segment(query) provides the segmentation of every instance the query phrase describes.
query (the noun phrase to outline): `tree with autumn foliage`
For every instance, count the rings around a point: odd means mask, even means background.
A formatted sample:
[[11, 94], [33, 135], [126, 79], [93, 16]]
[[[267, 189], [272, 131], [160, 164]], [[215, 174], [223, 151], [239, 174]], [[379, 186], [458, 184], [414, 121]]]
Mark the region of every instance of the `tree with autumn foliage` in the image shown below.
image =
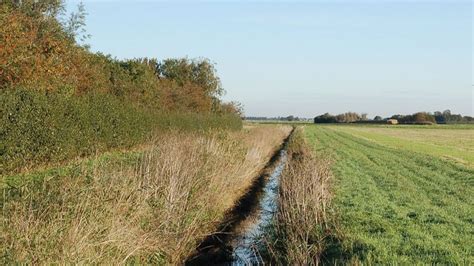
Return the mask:
[[21, 166], [28, 167], [41, 163], [59, 161], [117, 147], [125, 147], [139, 143], [159, 128], [194, 128], [216, 127], [237, 129], [241, 127], [241, 108], [233, 103], [223, 103], [220, 99], [224, 92], [214, 65], [207, 59], [169, 59], [161, 60], [150, 58], [119, 60], [109, 55], [91, 52], [83, 42], [88, 36], [85, 30], [86, 12], [83, 5], [79, 5], [77, 12], [65, 16], [63, 2], [59, 0], [6, 0], [0, 3], [0, 175], [4, 169], [11, 172]]

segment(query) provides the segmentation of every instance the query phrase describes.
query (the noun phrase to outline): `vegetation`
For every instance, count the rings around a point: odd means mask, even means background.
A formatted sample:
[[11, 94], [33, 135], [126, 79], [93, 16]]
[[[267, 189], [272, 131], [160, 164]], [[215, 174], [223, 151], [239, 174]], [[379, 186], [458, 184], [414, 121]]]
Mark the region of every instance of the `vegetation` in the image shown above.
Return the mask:
[[414, 114], [410, 115], [394, 115], [388, 118], [383, 119], [382, 117], [376, 116], [371, 120], [367, 118], [367, 114], [359, 114], [351, 112], [340, 114], [335, 116], [328, 113], [314, 117], [314, 123], [369, 123], [380, 124], [385, 123], [389, 119], [396, 119], [399, 123], [406, 124], [446, 124], [469, 123], [474, 123], [474, 117], [451, 114], [450, 110], [447, 110], [442, 113], [438, 111], [433, 114], [425, 112], [418, 112]]
[[441, 125], [435, 128], [431, 127], [402, 126], [398, 127], [391, 126], [387, 127], [381, 126], [351, 126], [342, 127], [340, 126], [330, 126], [331, 129], [351, 134], [357, 137], [363, 138], [389, 147], [398, 148], [414, 152], [423, 153], [431, 155], [468, 166], [474, 166], [474, 140], [473, 135], [474, 125]]
[[303, 122], [311, 120], [311, 119], [296, 117], [292, 115], [285, 117], [261, 117], [249, 116], [245, 117], [245, 120], [249, 121], [268, 122]]
[[428, 113], [424, 112], [419, 112], [412, 115], [395, 115], [390, 118], [393, 119], [397, 119], [399, 123], [406, 124], [431, 124], [436, 123], [434, 116]]
[[190, 114], [148, 112], [135, 106], [125, 104], [115, 97], [103, 94], [100, 98], [93, 95], [75, 96], [75, 97], [58, 94], [44, 94], [29, 90], [15, 90], [2, 93], [0, 103], [3, 108], [0, 111], [0, 135], [2, 139], [0, 146], [0, 174], [23, 170], [46, 163], [63, 161], [78, 156], [84, 156], [119, 147], [125, 148], [140, 144], [158, 131], [169, 129], [196, 130], [229, 129], [237, 130], [241, 128], [241, 123], [234, 115]]
[[328, 113], [318, 116], [314, 118], [314, 123], [349, 123], [359, 121], [363, 121], [367, 120], [367, 114], [360, 114], [362, 115], [352, 112], [346, 112], [348, 113], [341, 114], [334, 116]]
[[291, 264], [302, 265], [312, 265], [324, 262], [323, 255], [328, 246], [331, 245], [331, 239], [333, 224], [327, 210], [330, 202], [330, 179], [329, 162], [322, 158], [317, 158], [306, 142], [302, 128], [298, 127], [290, 138], [287, 151], [288, 157], [287, 164], [280, 178], [280, 196], [278, 200], [278, 209], [273, 228], [270, 229], [272, 237], [268, 242], [267, 248], [272, 260], [278, 264], [285, 265]]
[[[253, 195], [251, 186], [265, 179], [255, 179], [291, 131], [289, 124], [305, 124], [307, 119], [291, 116], [274, 118], [251, 117], [247, 119], [287, 125], [242, 125], [243, 109], [238, 102], [223, 102], [221, 98], [225, 92], [213, 63], [207, 59], [173, 58], [169, 59], [141, 58], [120, 60], [108, 55], [91, 52], [85, 42], [88, 37], [85, 27], [86, 10], [80, 4], [77, 12], [66, 16], [62, 0], [8, 0], [0, 2], [0, 202], [2, 208], [0, 234], [0, 264], [183, 264], [204, 237], [215, 232], [225, 216], [244, 195]], [[288, 143], [288, 160], [281, 179], [277, 211], [268, 244], [271, 261], [280, 264], [359, 263], [389, 264], [394, 263], [473, 264], [472, 226], [474, 145], [471, 125], [421, 126], [425, 124], [473, 123], [472, 117], [453, 114], [447, 110], [443, 112], [391, 116], [403, 124], [420, 124], [420, 126], [351, 126], [355, 123], [386, 123], [387, 119], [377, 116], [371, 121], [366, 114], [350, 112], [334, 116], [328, 113], [315, 117], [313, 122], [352, 124], [343, 126], [307, 126], [305, 130], [297, 129]]]
[[332, 169], [335, 178], [333, 187], [334, 195], [332, 203], [338, 228], [334, 243], [325, 254], [331, 261], [373, 263], [381, 264], [400, 263], [473, 264], [471, 233], [473, 200], [471, 196], [474, 192], [471, 184], [474, 173], [473, 169], [422, 153], [415, 152], [404, 147], [394, 147], [382, 145], [330, 127], [312, 126], [305, 129], [306, 136], [317, 153], [333, 159]]
[[192, 60], [186, 58], [159, 60], [146, 58], [129, 60], [118, 60], [100, 53], [94, 54], [75, 40], [84, 35], [85, 13], [83, 5], [62, 24], [58, 18], [63, 12], [62, 0], [40, 1], [27, 0], [23, 1], [1, 1], [0, 6], [0, 80], [0, 175], [25, 170], [39, 165], [59, 162], [79, 156], [83, 156], [115, 148], [127, 148], [145, 141], [156, 131], [170, 128], [187, 129], [237, 129], [241, 127], [240, 116], [243, 110], [235, 103], [222, 103], [219, 98], [224, 92], [213, 64], [206, 59]]
[[224, 131], [203, 133], [197, 132], [172, 132], [160, 134], [153, 141], [134, 151], [106, 153], [95, 158], [46, 170], [4, 177], [2, 183], [2, 226], [0, 230], [0, 251], [2, 264], [34, 262], [40, 264], [116, 264], [127, 263], [180, 264], [195, 248], [202, 237], [214, 231], [228, 209], [242, 196], [290, 131], [291, 127], [273, 126], [258, 126], [235, 132]]

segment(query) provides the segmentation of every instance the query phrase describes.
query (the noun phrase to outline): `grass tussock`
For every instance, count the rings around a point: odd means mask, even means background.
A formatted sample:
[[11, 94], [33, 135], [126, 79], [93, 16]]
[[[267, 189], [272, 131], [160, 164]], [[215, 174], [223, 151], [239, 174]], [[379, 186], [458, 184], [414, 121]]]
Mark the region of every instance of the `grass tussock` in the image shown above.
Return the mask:
[[146, 149], [127, 163], [99, 163], [87, 168], [78, 168], [66, 175], [54, 178], [45, 174], [40, 178], [32, 178], [20, 186], [4, 186], [1, 199], [2, 207], [2, 225], [0, 237], [1, 263], [22, 262], [47, 264], [54, 263], [99, 263], [117, 264], [134, 262], [139, 263], [179, 264], [192, 252], [200, 239], [214, 230], [224, 214], [246, 190], [261, 169], [289, 132], [290, 127], [260, 126], [245, 129], [239, 132], [201, 133], [186, 133], [178, 132], [160, 135]]
[[275, 226], [273, 235], [274, 239], [269, 244], [269, 251], [274, 259], [278, 264], [311, 265], [320, 263], [321, 256], [327, 247], [328, 237], [331, 233], [333, 226], [327, 210], [331, 197], [329, 189], [331, 177], [328, 160], [316, 157], [308, 147], [303, 135], [302, 127], [296, 129], [288, 144], [288, 161], [281, 177], [279, 205], [275, 221]]

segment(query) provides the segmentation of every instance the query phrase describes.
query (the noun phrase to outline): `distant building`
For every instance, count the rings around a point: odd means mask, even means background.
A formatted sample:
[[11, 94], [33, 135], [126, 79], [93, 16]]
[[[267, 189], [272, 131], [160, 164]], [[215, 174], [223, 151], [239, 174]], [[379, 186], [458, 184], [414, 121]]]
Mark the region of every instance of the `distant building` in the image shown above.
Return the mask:
[[388, 118], [387, 123], [393, 125], [397, 125], [398, 124], [398, 120], [396, 119], [389, 119]]

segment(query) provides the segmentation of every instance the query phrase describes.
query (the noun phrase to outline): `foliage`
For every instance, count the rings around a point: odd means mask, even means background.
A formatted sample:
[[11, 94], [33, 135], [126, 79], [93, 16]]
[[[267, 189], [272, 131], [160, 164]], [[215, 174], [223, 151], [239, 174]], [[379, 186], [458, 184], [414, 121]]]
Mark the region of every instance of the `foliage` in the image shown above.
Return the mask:
[[390, 118], [393, 119], [397, 119], [399, 123], [406, 124], [425, 124], [436, 123], [434, 116], [432, 114], [424, 112], [420, 112], [410, 115], [395, 115]]
[[206, 95], [213, 97], [221, 96], [224, 92], [219, 78], [216, 74], [215, 66], [207, 59], [197, 59], [191, 60], [187, 58], [183, 58], [179, 59], [165, 59], [157, 65], [157, 72], [160, 77], [167, 78], [175, 81], [182, 86], [186, 84], [195, 84], [202, 88]]
[[348, 112], [346, 113], [337, 115], [336, 118], [336, 122], [343, 123], [348, 123], [352, 122], [361, 121], [362, 120], [362, 116], [356, 113], [352, 112]]
[[189, 114], [185, 113], [180, 114], [164, 113], [127, 104], [113, 96], [108, 94], [88, 94], [81, 96], [71, 96], [55, 93], [45, 93], [28, 90], [17, 89], [0, 92], [0, 151], [0, 174], [16, 170], [26, 169], [33, 166], [45, 163], [62, 161], [77, 156], [91, 155], [96, 152], [121, 147], [129, 147], [142, 142], [153, 132], [166, 129], [201, 130], [220, 128], [237, 129], [241, 127], [241, 119], [234, 115]]
[[[224, 104], [218, 98], [223, 90], [213, 65], [207, 60], [169, 59], [162, 62], [147, 58], [127, 60], [119, 60], [100, 53], [91, 53], [87, 48], [76, 43], [75, 38], [83, 39], [86, 13], [83, 5], [62, 24], [57, 17], [64, 11], [62, 1], [57, 0], [35, 1], [31, 0], [19, 1], [0, 2], [0, 91], [1, 101], [0, 118], [0, 173], [15, 171], [46, 163], [56, 162], [113, 148], [129, 147], [142, 141], [155, 130], [175, 127], [192, 129], [223, 128], [241, 128], [240, 110], [236, 104]], [[170, 67], [173, 62], [179, 62], [177, 69]]]
[[[448, 109], [442, 113], [440, 112], [435, 112], [434, 115], [430, 113], [424, 112], [418, 112], [411, 115], [399, 115], [399, 114], [391, 116], [390, 119], [397, 119], [399, 123], [406, 124], [432, 124], [439, 123], [437, 124], [456, 123], [470, 123], [474, 122], [474, 118], [468, 116], [456, 115], [452, 114]], [[352, 123], [356, 122], [363, 123], [381, 123], [385, 120], [379, 116], [375, 116], [373, 120], [367, 119], [367, 114], [359, 114], [351, 112], [344, 113], [334, 116], [328, 113], [314, 117], [314, 123]]]
[[[71, 39], [77, 38], [79, 38], [79, 41], [83, 42], [88, 38], [90, 38], [90, 35], [86, 33], [85, 27], [86, 25], [86, 19], [87, 13], [84, 5], [81, 1], [78, 6], [77, 12], [71, 13], [68, 19], [67, 20], [64, 24], [65, 30]], [[78, 41], [77, 39], [75, 40]]]
[[345, 113], [334, 116], [328, 113], [318, 116], [314, 118], [314, 123], [347, 123], [365, 120], [367, 115], [365, 114], [360, 115], [356, 113], [352, 112], [349, 112]]
[[86, 12], [83, 5], [79, 5], [77, 12], [70, 15], [69, 19], [60, 24], [56, 16], [63, 10], [62, 2], [57, 0], [39, 1], [8, 1], [0, 3], [0, 42], [3, 46], [0, 50], [0, 90], [13, 89], [20, 87], [40, 91], [55, 92], [66, 89], [77, 95], [88, 93], [109, 93], [131, 102], [166, 111], [211, 112], [240, 112], [240, 108], [229, 108], [229, 104], [224, 105], [219, 98], [224, 92], [214, 65], [207, 59], [167, 59], [160, 61], [153, 58], [143, 58], [127, 60], [118, 60], [100, 53], [94, 54], [76, 42], [75, 38], [82, 39], [88, 35], [84, 32]]
[[335, 123], [337, 122], [336, 117], [328, 113], [325, 113], [325, 114], [318, 116], [314, 118], [314, 123]]
[[270, 122], [268, 123], [275, 122], [273, 123], [284, 122], [307, 122], [313, 120], [311, 119], [299, 117], [296, 117], [292, 115], [289, 116], [283, 117], [265, 117], [247, 116], [246, 115], [245, 120], [251, 121]]
[[29, 16], [41, 17], [45, 16], [49, 18], [53, 18], [53, 19], [64, 11], [63, 0], [44, 0], [40, 1], [36, 0], [3, 0], [1, 5], [6, 6], [12, 9], [16, 9]]
[[446, 124], [465, 123], [474, 123], [474, 118], [469, 116], [463, 116], [459, 114], [452, 114], [450, 110], [446, 110], [442, 112], [438, 111], [437, 110], [434, 114], [435, 119], [437, 124]]

